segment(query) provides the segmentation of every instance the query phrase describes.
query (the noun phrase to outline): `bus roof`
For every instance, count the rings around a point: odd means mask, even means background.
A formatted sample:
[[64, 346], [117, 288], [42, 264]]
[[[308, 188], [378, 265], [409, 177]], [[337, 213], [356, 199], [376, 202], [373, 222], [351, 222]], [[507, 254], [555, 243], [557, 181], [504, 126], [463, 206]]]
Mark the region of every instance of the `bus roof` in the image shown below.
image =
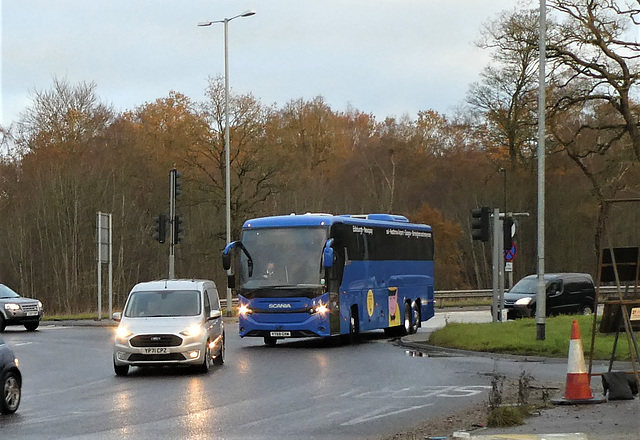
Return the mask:
[[406, 217], [398, 215], [384, 214], [335, 215], [327, 214], [321, 214], [307, 213], [298, 215], [294, 214], [256, 218], [245, 221], [242, 229], [285, 227], [324, 226], [340, 223], [354, 225], [388, 227], [427, 231], [431, 231], [431, 226], [423, 224], [416, 224], [410, 223]]

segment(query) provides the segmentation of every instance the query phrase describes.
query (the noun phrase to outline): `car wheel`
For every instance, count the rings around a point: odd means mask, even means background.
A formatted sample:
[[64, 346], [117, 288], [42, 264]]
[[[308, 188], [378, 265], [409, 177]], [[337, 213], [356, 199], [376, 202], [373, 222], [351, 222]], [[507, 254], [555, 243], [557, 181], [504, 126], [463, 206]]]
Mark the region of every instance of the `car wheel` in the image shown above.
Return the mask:
[[580, 313], [582, 315], [589, 315], [593, 314], [593, 312], [592, 308], [588, 305], [585, 305], [581, 308]]
[[222, 345], [219, 353], [213, 360], [214, 365], [218, 366], [222, 366], [224, 364], [225, 358], [225, 338], [223, 334], [222, 339]]
[[4, 318], [2, 314], [0, 312], [0, 332], [4, 332], [6, 326]]
[[1, 411], [4, 414], [12, 414], [18, 409], [21, 397], [21, 382], [18, 376], [15, 372], [11, 371], [6, 373], [3, 379], [3, 395]]
[[27, 331], [35, 331], [39, 326], [40, 321], [36, 321], [38, 322], [34, 322], [25, 324], [24, 325]]
[[274, 347], [276, 345], [277, 341], [278, 340], [274, 337], [269, 337], [265, 336], [264, 339], [264, 344], [270, 347]]

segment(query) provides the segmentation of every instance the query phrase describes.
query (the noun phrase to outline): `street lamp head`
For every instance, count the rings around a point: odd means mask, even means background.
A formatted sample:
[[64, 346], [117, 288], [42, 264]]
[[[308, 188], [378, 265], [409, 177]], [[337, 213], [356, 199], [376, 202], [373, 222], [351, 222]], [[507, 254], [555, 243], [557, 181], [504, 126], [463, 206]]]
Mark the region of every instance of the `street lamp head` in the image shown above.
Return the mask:
[[241, 14], [234, 16], [230, 18], [226, 18], [223, 20], [219, 20], [203, 22], [199, 22], [197, 26], [201, 27], [205, 27], [210, 26], [215, 23], [227, 23], [235, 18], [248, 17], [256, 14], [256, 10], [247, 10]]

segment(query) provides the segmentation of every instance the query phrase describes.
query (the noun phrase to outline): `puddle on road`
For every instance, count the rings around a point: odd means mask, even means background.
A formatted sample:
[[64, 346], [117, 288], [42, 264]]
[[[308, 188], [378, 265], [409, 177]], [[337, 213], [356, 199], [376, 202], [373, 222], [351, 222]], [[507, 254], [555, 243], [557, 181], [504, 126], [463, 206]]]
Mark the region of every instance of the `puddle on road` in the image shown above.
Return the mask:
[[405, 350], [405, 354], [410, 357], [429, 357], [429, 355], [428, 353], [424, 353], [420, 351], [412, 350]]

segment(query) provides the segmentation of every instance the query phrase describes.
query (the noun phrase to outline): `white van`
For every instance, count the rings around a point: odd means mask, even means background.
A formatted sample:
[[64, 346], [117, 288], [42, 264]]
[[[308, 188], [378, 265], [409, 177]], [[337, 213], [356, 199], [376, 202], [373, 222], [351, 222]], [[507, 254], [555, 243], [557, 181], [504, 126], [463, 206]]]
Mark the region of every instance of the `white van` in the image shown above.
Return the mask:
[[130, 366], [188, 365], [205, 374], [212, 365], [220, 365], [224, 364], [225, 346], [225, 336], [218, 293], [214, 282], [207, 280], [160, 280], [136, 284], [129, 294], [122, 313], [113, 313], [113, 319], [120, 322], [114, 340], [113, 363], [116, 375], [126, 376]]

